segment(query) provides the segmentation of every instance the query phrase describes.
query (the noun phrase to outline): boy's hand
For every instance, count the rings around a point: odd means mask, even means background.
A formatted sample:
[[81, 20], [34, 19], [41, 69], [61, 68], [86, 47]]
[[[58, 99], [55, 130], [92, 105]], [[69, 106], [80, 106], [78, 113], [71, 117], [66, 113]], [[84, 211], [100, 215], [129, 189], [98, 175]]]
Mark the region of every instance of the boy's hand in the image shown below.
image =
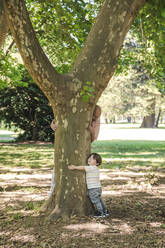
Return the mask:
[[75, 169], [75, 166], [74, 165], [70, 165], [69, 164], [68, 169], [73, 170]]
[[68, 167], [69, 170], [82, 170], [80, 171], [85, 170], [85, 167], [84, 166], [80, 166], [70, 165]]

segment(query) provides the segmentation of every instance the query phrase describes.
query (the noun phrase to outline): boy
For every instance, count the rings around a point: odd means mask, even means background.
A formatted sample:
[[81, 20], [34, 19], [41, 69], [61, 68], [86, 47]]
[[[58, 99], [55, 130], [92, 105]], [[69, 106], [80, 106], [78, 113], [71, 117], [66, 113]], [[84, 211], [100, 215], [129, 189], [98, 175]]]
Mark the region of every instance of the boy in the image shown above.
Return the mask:
[[109, 214], [104, 203], [104, 202], [101, 197], [102, 190], [101, 185], [99, 178], [99, 171], [98, 166], [102, 163], [102, 159], [100, 155], [96, 153], [92, 153], [88, 156], [87, 160], [88, 166], [79, 166], [71, 165], [67, 167], [71, 170], [81, 170], [86, 172], [86, 180], [88, 192], [89, 197], [92, 203], [96, 208], [97, 210], [97, 214], [93, 217], [104, 218], [105, 216], [109, 216]]

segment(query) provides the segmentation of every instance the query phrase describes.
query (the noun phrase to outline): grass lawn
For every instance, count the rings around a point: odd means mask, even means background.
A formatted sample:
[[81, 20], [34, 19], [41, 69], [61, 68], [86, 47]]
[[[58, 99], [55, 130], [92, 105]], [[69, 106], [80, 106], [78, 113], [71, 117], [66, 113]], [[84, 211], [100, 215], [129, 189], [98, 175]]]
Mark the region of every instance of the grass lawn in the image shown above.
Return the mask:
[[165, 168], [165, 142], [163, 141], [128, 141], [121, 140], [117, 141], [98, 141], [96, 142], [92, 145], [93, 151], [100, 153], [103, 159], [103, 163], [102, 168], [113, 168], [113, 167], [125, 169], [127, 166], [131, 167], [135, 166], [137, 167], [142, 166], [151, 167], [152, 170], [156, 170], [157, 168], [161, 168], [163, 165]]
[[33, 168], [40, 168], [44, 167], [46, 168], [50, 168], [54, 165], [52, 165], [53, 157], [53, 145], [47, 144], [38, 145], [36, 144], [13, 144], [15, 143], [11, 144], [0, 146], [0, 163], [1, 167], [12, 167]]
[[4, 142], [2, 143], [7, 142], [13, 142], [16, 137], [17, 137], [18, 133], [12, 131], [4, 130], [0, 130], [0, 142]]
[[[128, 166], [131, 167], [135, 166], [138, 167], [140, 166], [151, 167], [152, 170], [157, 170], [157, 168], [165, 167], [165, 142], [161, 141], [126, 141], [123, 140], [119, 141], [97, 141], [92, 144], [92, 151], [100, 154], [103, 159], [103, 163], [101, 168], [105, 168], [109, 169], [114, 168], [120, 168], [124, 169]], [[5, 145], [0, 146], [0, 163], [1, 167], [15, 167], [40, 168], [45, 167], [49, 168], [52, 167], [53, 151], [53, 144], [15, 144], [11, 145]]]
[[92, 144], [92, 151], [100, 153], [103, 159], [103, 163], [100, 168], [103, 191], [103, 197], [110, 213], [110, 217], [103, 219], [95, 219], [89, 216], [78, 217], [74, 216], [69, 220], [64, 221], [60, 220], [52, 222], [45, 222], [44, 216], [39, 213], [40, 207], [47, 198], [50, 187], [51, 177], [51, 169], [53, 165], [53, 144], [18, 144], [14, 143], [8, 144], [1, 143], [0, 148], [0, 248], [84, 248], [88, 247], [103, 248], [165, 248], [165, 145], [165, 141], [138, 141], [112, 140], [110, 141], [97, 141]]

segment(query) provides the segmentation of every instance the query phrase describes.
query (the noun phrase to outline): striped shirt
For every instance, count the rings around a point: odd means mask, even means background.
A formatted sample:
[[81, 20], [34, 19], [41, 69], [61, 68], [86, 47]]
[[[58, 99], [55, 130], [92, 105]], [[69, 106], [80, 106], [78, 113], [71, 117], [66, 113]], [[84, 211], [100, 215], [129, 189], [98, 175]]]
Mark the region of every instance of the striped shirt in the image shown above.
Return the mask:
[[86, 175], [86, 179], [87, 187], [88, 189], [95, 188], [100, 188], [101, 186], [101, 185], [99, 177], [99, 170], [97, 166], [85, 166]]

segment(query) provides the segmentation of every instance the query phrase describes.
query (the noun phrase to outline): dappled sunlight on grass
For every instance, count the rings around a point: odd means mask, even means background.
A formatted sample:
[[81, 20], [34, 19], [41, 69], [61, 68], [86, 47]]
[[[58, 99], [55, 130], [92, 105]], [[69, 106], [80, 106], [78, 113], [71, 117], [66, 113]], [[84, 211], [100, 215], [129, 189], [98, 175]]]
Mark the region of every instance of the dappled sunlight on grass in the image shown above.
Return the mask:
[[[159, 198], [160, 199], [165, 199], [165, 189], [164, 187], [162, 191], [160, 190], [157, 192], [153, 192], [152, 190], [151, 194], [153, 194], [145, 198], [148, 199], [155, 199], [155, 197]], [[165, 188], [165, 185], [164, 186]]]
[[[20, 201], [20, 205], [22, 205], [22, 201], [24, 201], [24, 206], [22, 206], [21, 207], [21, 208], [25, 207], [24, 208], [29, 205], [29, 203], [36, 201], [40, 203], [42, 201], [46, 199], [44, 198], [48, 195], [46, 194], [44, 195], [43, 193], [41, 196], [41, 193], [30, 192], [23, 190], [25, 191], [13, 191], [5, 192], [1, 193], [1, 211], [4, 210], [10, 213], [14, 213], [15, 207], [14, 207], [16, 202], [17, 202], [17, 206]], [[17, 207], [19, 210], [20, 212], [20, 207]], [[13, 209], [10, 208], [13, 206]], [[3, 204], [2, 202], [3, 200]], [[26, 206], [25, 204], [26, 202]], [[32, 210], [34, 210], [33, 208]]]
[[[104, 223], [90, 222], [83, 223], [79, 224], [72, 224], [62, 227], [65, 229], [76, 232], [83, 231], [83, 230], [88, 232], [101, 233], [114, 233], [127, 234], [131, 234], [133, 233], [135, 229], [132, 226], [125, 222], [118, 219], [113, 219], [111, 224], [105, 220], [104, 219]], [[97, 221], [96, 219], [95, 221]]]
[[18, 243], [18, 241], [22, 243], [22, 244], [28, 242], [32, 243], [36, 242], [36, 240], [35, 235], [29, 234], [21, 233], [17, 231], [13, 237], [12, 236], [11, 241], [17, 241]]
[[[162, 158], [152, 158], [152, 161], [151, 160], [150, 158], [146, 158], [142, 157], [143, 158], [139, 160], [139, 158], [135, 157], [133, 158], [129, 157], [127, 158], [123, 157], [121, 158], [111, 159], [112, 164], [114, 162], [119, 162], [123, 161], [123, 162], [127, 161], [132, 162], [130, 161], [137, 162], [146, 162], [146, 161], [151, 163], [152, 162], [152, 163], [156, 162], [160, 163], [165, 162], [165, 157], [164, 159]], [[104, 159], [105, 161], [107, 160], [105, 159]]]
[[157, 168], [164, 167], [165, 169], [165, 159], [164, 157], [160, 158], [161, 157], [148, 158], [140, 157], [142, 158], [133, 157], [135, 158], [127, 157], [129, 158], [122, 157], [120, 158], [112, 158], [106, 159], [108, 158], [103, 158], [103, 163], [100, 168], [114, 168], [118, 169], [123, 168], [123, 169], [129, 167], [129, 168], [134, 167], [141, 167], [142, 170], [145, 166], [146, 169], [147, 167], [154, 170]]
[[133, 233], [135, 230], [135, 228], [130, 225], [128, 224], [130, 223], [126, 223], [122, 221], [119, 219], [113, 219], [113, 227], [114, 229], [119, 231], [121, 235], [126, 234], [133, 234]]
[[152, 166], [154, 170], [155, 169], [159, 167], [165, 167], [165, 147], [164, 142], [154, 142], [150, 141], [146, 142], [138, 141], [131, 142], [133, 141], [103, 141], [97, 141], [93, 146], [93, 150], [94, 148], [96, 152], [98, 148], [101, 152], [99, 153], [102, 155], [103, 161], [101, 168], [124, 168], [138, 166], [140, 167], [147, 166], [147, 167]]
[[53, 166], [53, 151], [54, 153], [53, 145], [34, 145], [30, 144], [32, 145], [6, 145], [0, 146], [0, 161], [1, 166], [15, 167], [16, 166], [34, 168], [40, 168], [44, 166], [51, 167]]
[[149, 223], [151, 227], [160, 227], [161, 225], [161, 223], [159, 222], [151, 222], [153, 223]]
[[[121, 170], [121, 171], [102, 169], [101, 172], [101, 180], [103, 188], [103, 196], [106, 197], [117, 197], [133, 195], [136, 193], [140, 192], [144, 192], [148, 193], [150, 197], [157, 197], [164, 198], [165, 196], [164, 182], [161, 174], [155, 173], [149, 171], [141, 172], [125, 171]], [[159, 184], [159, 190], [155, 187]], [[162, 188], [161, 185], [161, 180], [162, 182]]]
[[[122, 192], [117, 191], [117, 189], [115, 190], [107, 190], [102, 193], [104, 197], [105, 196], [109, 196], [107, 195], [111, 196], [115, 195], [116, 196], [120, 196], [125, 194], [124, 191]], [[133, 191], [132, 190], [132, 192], [133, 192]]]
[[[20, 186], [21, 184], [23, 188], [24, 187], [28, 185], [38, 187], [36, 186], [40, 187], [42, 186], [43, 188], [44, 184], [46, 187], [48, 184], [47, 179], [50, 183], [51, 175], [51, 173], [48, 174], [50, 175], [47, 175], [39, 173], [40, 174], [36, 174], [32, 175], [33, 174], [26, 175], [24, 174], [20, 175], [6, 174], [4, 175], [0, 174], [0, 180], [2, 183], [2, 187], [3, 185], [3, 180], [4, 182], [4, 186], [10, 185], [10, 184], [12, 185], [16, 183], [20, 182]], [[39, 185], [37, 182], [37, 181], [41, 183]], [[42, 181], [43, 179], [43, 183]]]
[[99, 233], [101, 233], [105, 231], [109, 228], [109, 227], [108, 223], [107, 225], [105, 224], [93, 222], [85, 222], [87, 223], [76, 224], [72, 224], [62, 227], [65, 229], [73, 231], [78, 231], [83, 230]]

